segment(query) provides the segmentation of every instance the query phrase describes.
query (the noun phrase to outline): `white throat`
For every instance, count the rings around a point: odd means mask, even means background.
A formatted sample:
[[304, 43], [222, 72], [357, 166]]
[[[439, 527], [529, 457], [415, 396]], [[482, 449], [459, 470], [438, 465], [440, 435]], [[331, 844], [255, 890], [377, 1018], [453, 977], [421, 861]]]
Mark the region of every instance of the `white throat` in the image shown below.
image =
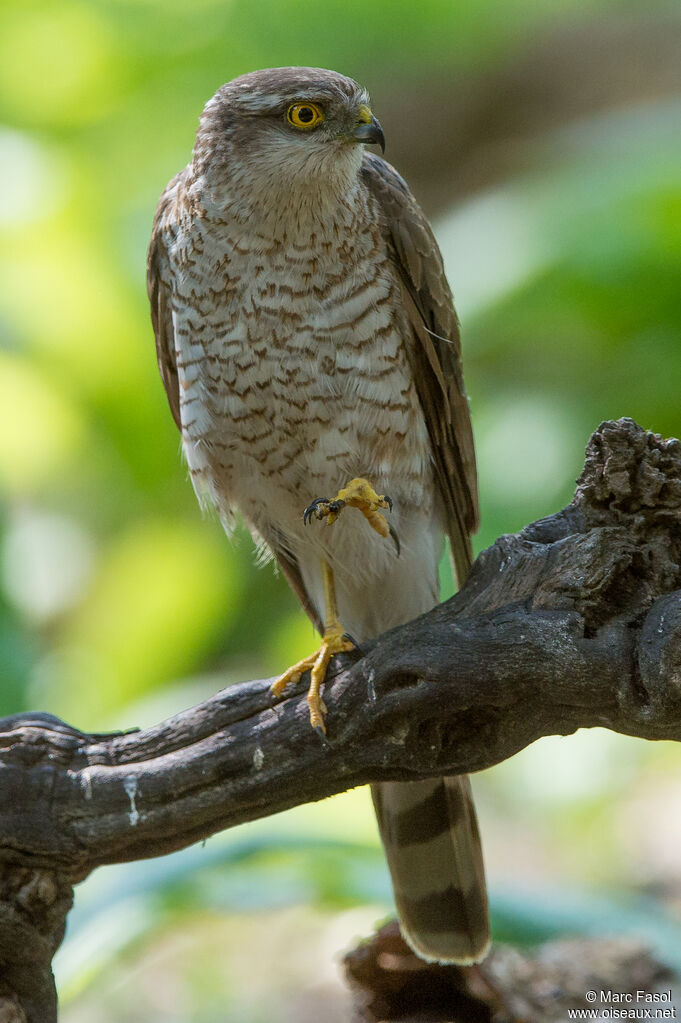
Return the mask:
[[295, 243], [309, 238], [312, 232], [321, 236], [332, 235], [335, 227], [350, 221], [356, 208], [356, 194], [360, 187], [359, 174], [364, 149], [359, 145], [305, 149], [300, 146], [283, 146], [275, 150], [265, 159], [244, 161], [232, 174], [226, 174], [223, 168], [216, 181], [207, 167], [196, 181], [197, 197], [210, 215], [227, 216], [242, 224], [249, 234], [256, 234], [272, 241], [283, 239]]

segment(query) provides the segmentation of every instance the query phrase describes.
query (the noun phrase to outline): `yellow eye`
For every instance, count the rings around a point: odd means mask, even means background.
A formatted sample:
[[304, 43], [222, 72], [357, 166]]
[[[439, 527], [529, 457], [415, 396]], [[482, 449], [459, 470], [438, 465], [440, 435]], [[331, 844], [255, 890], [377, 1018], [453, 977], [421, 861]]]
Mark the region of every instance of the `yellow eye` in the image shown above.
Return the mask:
[[317, 104], [311, 103], [297, 103], [290, 106], [287, 111], [287, 119], [290, 124], [299, 129], [307, 130], [316, 126], [323, 121], [324, 115], [321, 109]]

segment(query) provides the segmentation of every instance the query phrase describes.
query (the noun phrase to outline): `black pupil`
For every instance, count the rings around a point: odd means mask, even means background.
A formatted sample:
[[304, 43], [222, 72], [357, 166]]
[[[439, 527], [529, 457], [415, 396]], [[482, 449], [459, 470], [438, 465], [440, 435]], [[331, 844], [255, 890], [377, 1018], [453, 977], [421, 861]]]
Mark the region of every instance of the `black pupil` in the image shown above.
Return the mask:
[[313, 120], [315, 115], [313, 110], [309, 107], [305, 106], [299, 109], [298, 116], [299, 120], [305, 123], [309, 123]]

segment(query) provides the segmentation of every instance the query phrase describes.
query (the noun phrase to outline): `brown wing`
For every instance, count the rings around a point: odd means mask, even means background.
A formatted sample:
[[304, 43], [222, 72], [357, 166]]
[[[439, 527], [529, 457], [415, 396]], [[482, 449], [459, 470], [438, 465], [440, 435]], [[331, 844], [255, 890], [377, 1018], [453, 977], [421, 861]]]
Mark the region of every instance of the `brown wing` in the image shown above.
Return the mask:
[[[180, 398], [172, 316], [172, 270], [168, 255], [167, 245], [174, 236], [182, 213], [187, 211], [183, 204], [183, 189], [186, 170], [176, 176], [169, 184], [160, 199], [154, 219], [147, 260], [147, 289], [151, 307], [151, 316], [155, 337], [158, 366], [172, 414], [177, 426], [181, 431]], [[297, 562], [273, 534], [265, 538], [286, 578], [314, 625], [321, 631], [322, 622], [306, 591]]]
[[175, 423], [181, 429], [179, 384], [177, 371], [172, 316], [172, 274], [167, 251], [167, 240], [174, 232], [178, 214], [178, 193], [183, 182], [185, 170], [172, 179], [160, 198], [155, 215], [147, 258], [147, 290], [150, 302], [152, 323], [155, 335], [157, 359], [161, 377]]
[[444, 502], [447, 528], [458, 581], [462, 583], [472, 562], [470, 536], [478, 527], [477, 475], [469, 409], [463, 381], [459, 327], [439, 248], [426, 218], [400, 175], [386, 162], [372, 153], [365, 153], [362, 171], [363, 180], [378, 203], [386, 237], [402, 282], [404, 300], [414, 337], [410, 352], [413, 374], [430, 435], [439, 489]]

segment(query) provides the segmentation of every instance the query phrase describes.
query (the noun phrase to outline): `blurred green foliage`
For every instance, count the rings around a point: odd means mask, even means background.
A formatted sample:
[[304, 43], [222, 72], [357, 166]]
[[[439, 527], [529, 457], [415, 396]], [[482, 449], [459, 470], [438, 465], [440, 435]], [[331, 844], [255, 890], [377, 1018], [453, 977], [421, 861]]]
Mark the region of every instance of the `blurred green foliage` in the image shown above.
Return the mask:
[[[158, 378], [144, 286], [145, 252], [156, 200], [166, 182], [188, 160], [199, 111], [221, 82], [255, 67], [297, 63], [334, 67], [363, 81], [389, 110], [385, 133], [417, 148], [414, 96], [441, 97], [443, 147], [454, 122], [448, 99], [474, 94], [515, 62], [522, 81], [526, 51], [542, 37], [568, 93], [580, 91], [558, 59], [563, 35], [595, 32], [630, 16], [636, 5], [609, 0], [372, 1], [230, 0], [5, 0], [0, 11], [0, 396], [3, 424], [0, 434], [0, 715], [31, 707], [59, 714], [85, 730], [153, 721], [236, 679], [273, 672], [309, 650], [312, 631], [280, 577], [255, 567], [250, 540], [242, 530], [231, 545], [211, 516], [201, 517], [180, 458], [179, 440]], [[589, 434], [602, 419], [627, 415], [666, 435], [681, 435], [681, 183], [680, 93], [627, 91], [599, 107], [596, 68], [592, 109], [575, 114], [548, 93], [531, 97], [537, 112], [552, 101], [556, 109], [519, 144], [491, 122], [478, 124], [477, 155], [486, 185], [458, 188], [459, 151], [452, 151], [448, 174], [456, 201], [435, 222], [463, 323], [465, 366], [479, 454], [483, 522], [478, 547], [568, 502]], [[594, 734], [538, 745], [479, 781], [491, 876], [512, 891], [518, 877], [615, 889], [619, 885], [676, 884], [681, 866], [670, 852], [680, 836], [662, 811], [681, 795], [680, 762], [672, 749]], [[374, 896], [379, 916], [388, 893], [384, 881], [363, 884], [330, 856], [307, 855], [308, 887], [298, 885], [273, 845], [251, 884], [296, 893], [327, 906]], [[350, 794], [336, 841], [373, 876], [380, 863], [357, 852], [357, 843], [377, 844], [363, 796]], [[646, 19], [662, 33], [679, 30], [679, 6], [660, 2], [646, 7]], [[176, 912], [203, 905], [199, 880], [178, 895]], [[127, 942], [157, 917], [148, 905], [136, 929], [132, 910], [122, 926]], [[523, 937], [528, 923], [509, 910], [500, 932]], [[281, 832], [294, 842], [300, 817], [287, 816]], [[409, 181], [427, 201], [425, 168]], [[326, 837], [337, 809], [319, 826]], [[657, 844], [650, 837], [652, 819], [661, 830]]]

